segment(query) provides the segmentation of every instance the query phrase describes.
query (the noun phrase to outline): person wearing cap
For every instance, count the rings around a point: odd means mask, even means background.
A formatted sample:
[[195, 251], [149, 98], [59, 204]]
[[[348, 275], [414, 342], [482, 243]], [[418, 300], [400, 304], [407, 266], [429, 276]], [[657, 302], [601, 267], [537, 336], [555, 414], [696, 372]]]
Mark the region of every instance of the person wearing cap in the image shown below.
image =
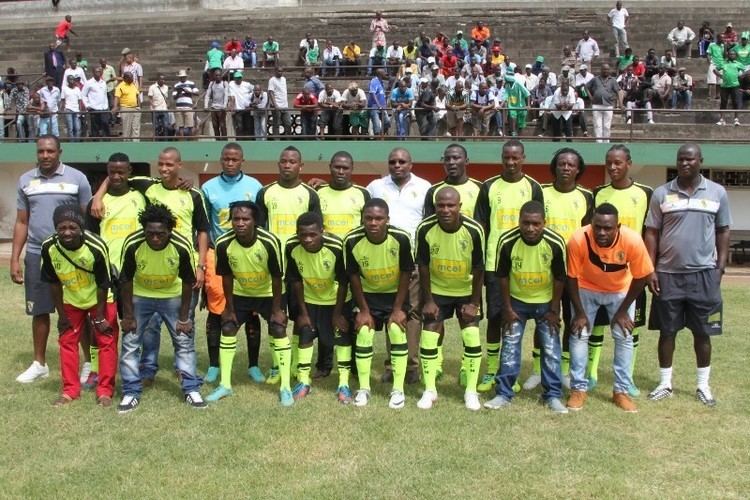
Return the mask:
[[671, 30], [667, 35], [667, 39], [672, 45], [674, 53], [678, 57], [684, 57], [691, 58], [691, 45], [696, 36], [692, 29], [686, 26], [685, 25], [683, 20], [679, 20], [676, 27]]
[[571, 67], [566, 65], [561, 68], [561, 72], [557, 80], [558, 86], [562, 83], [563, 80], [568, 80], [569, 86], [573, 88], [575, 87], [575, 75], [572, 71]]
[[348, 77], [359, 73], [359, 70], [355, 68], [347, 68], [360, 65], [361, 47], [352, 39], [342, 50], [343, 63], [344, 67], [344, 72]]
[[440, 71], [440, 66], [437, 64], [433, 64], [430, 68], [430, 74], [426, 77], [433, 82], [437, 82], [437, 86], [442, 86], [446, 84], [446, 80], [444, 75]]
[[414, 105], [415, 116], [420, 134], [422, 138], [434, 137], [436, 133], [436, 119], [435, 112], [436, 110], [435, 95], [430, 84], [431, 80], [425, 76], [419, 79], [419, 86], [416, 100]]
[[693, 80], [691, 76], [686, 73], [686, 67], [679, 67], [677, 75], [673, 78], [672, 93], [672, 109], [676, 109], [679, 103], [683, 102], [683, 109], [687, 110], [691, 109], [692, 99]]
[[421, 66], [420, 75], [421, 77], [425, 77], [431, 80], [432, 70], [432, 66], [436, 64], [434, 56], [430, 56], [425, 59], [420, 60], [419, 58], [416, 63]]
[[41, 280], [48, 284], [58, 317], [59, 344], [62, 392], [52, 405], [59, 407], [81, 398], [81, 382], [78, 375], [79, 365], [79, 344], [87, 321], [91, 322], [99, 352], [99, 377], [96, 389], [96, 403], [103, 407], [111, 407], [114, 393], [119, 328], [117, 322], [117, 310], [111, 291], [110, 261], [106, 244], [98, 235], [84, 230], [84, 219], [79, 205], [71, 204], [57, 206], [51, 218], [56, 232], [44, 241], [41, 248]]
[[613, 32], [615, 44], [615, 57], [619, 57], [621, 48], [624, 49], [629, 47], [627, 36], [627, 28], [629, 24], [629, 13], [622, 5], [622, 1], [617, 1], [615, 7], [608, 12], [608, 20]]
[[458, 30], [455, 35], [450, 42], [450, 46], [454, 48], [457, 43], [461, 46], [460, 47], [464, 52], [468, 52], [469, 45], [468, 41], [464, 38], [462, 30]]
[[740, 43], [731, 48], [737, 53], [737, 60], [741, 63], [746, 66], [750, 66], [750, 31], [743, 31], [740, 38]]
[[112, 113], [115, 114], [122, 110], [122, 138], [132, 138], [134, 142], [139, 142], [141, 114], [140, 111], [141, 98], [139, 88], [134, 82], [134, 76], [129, 72], [123, 73], [123, 81], [118, 84], [115, 90], [115, 99]]
[[107, 88], [107, 84], [103, 77], [103, 72], [102, 67], [98, 66], [93, 69], [93, 77], [87, 81], [82, 90], [82, 97], [91, 122], [90, 137], [99, 138], [107, 138], [111, 136], [110, 124], [109, 102]]
[[526, 64], [524, 68], [523, 81], [524, 85], [526, 86], [527, 90], [531, 91], [538, 86], [539, 80], [539, 76], [532, 73], [532, 64]]
[[76, 81], [76, 76], [70, 74], [67, 78], [67, 85], [61, 89], [60, 102], [60, 107], [63, 111], [65, 120], [68, 139], [72, 142], [79, 142], [81, 135], [81, 120], [80, 113], [85, 108], [81, 91]]
[[235, 71], [241, 71], [244, 67], [244, 62], [238, 50], [232, 49], [229, 53], [225, 58], [222, 64], [222, 68], [224, 73], [228, 78], [229, 81], [233, 81], [234, 77], [233, 75]]
[[163, 74], [158, 74], [156, 82], [151, 85], [148, 90], [149, 103], [149, 107], [152, 112], [153, 133], [155, 138], [160, 137], [166, 137], [169, 133], [170, 122], [169, 118], [167, 98], [169, 94], [169, 87], [165, 82], [165, 78]]
[[243, 80], [244, 75], [242, 70], [235, 70], [228, 85], [228, 100], [227, 109], [231, 112], [232, 122], [234, 127], [235, 135], [240, 138], [252, 136], [254, 131], [253, 116], [251, 110], [248, 109], [254, 86], [248, 82]]
[[585, 29], [582, 39], [580, 39], [576, 47], [575, 52], [577, 59], [586, 64], [591, 64], [596, 57], [599, 57], [600, 51], [598, 44], [595, 39], [591, 38], [589, 31]]
[[262, 45], [263, 58], [262, 67], [277, 66], [280, 64], [279, 60], [279, 56], [280, 46], [278, 42], [274, 40], [270, 34]]
[[63, 74], [63, 85], [66, 85], [70, 76], [76, 77], [80, 77], [83, 82], [86, 77], [84, 70], [80, 67], [74, 59], [69, 60], [69, 68], [66, 69]]
[[257, 56], [256, 51], [257, 47], [257, 43], [252, 36], [248, 34], [242, 43], [240, 53], [244, 62], [244, 66], [246, 67], [257, 68]]
[[545, 59], [543, 56], [540, 55], [536, 57], [532, 67], [532, 73], [538, 76], [543, 70]]
[[188, 80], [187, 71], [183, 69], [178, 72], [177, 76], [180, 80], [173, 86], [172, 96], [175, 102], [175, 122], [176, 134], [181, 137], [188, 137], [192, 136], [194, 124], [193, 97], [199, 93], [199, 90], [193, 81]]
[[491, 72], [495, 73], [499, 70], [502, 71], [502, 68], [506, 60], [506, 58], [502, 51], [502, 47], [498, 44], [493, 44], [489, 52], [488, 62]]
[[511, 74], [506, 73], [504, 78], [505, 82], [504, 84], [506, 97], [506, 105], [508, 109], [508, 117], [510, 133], [512, 137], [516, 137], [526, 126], [528, 100], [530, 93], [523, 84], [517, 81], [515, 77]]
[[344, 132], [348, 131], [355, 136], [366, 134], [369, 122], [369, 117], [368, 113], [365, 109], [367, 106], [367, 97], [363, 89], [361, 89], [356, 81], [351, 81], [341, 97], [343, 112], [343, 128]]
[[213, 70], [222, 69], [225, 56], [218, 41], [215, 40], [211, 42], [210, 49], [206, 53], [206, 61], [204, 70], [209, 76], [213, 74]]
[[327, 135], [332, 136], [337, 136], [341, 135], [342, 129], [342, 117], [341, 104], [342, 100], [341, 93], [330, 83], [326, 83], [324, 89], [318, 95], [318, 104], [320, 109], [319, 118], [320, 135], [322, 136], [327, 127]]
[[144, 74], [142, 66], [136, 60], [136, 55], [130, 49], [126, 49], [123, 51], [124, 55], [124, 59], [121, 65], [121, 76], [120, 81], [124, 80], [124, 76], [126, 72], [131, 73], [133, 80], [138, 88], [139, 89], [143, 89], [143, 82]]
[[729, 46], [736, 44], [738, 39], [738, 35], [736, 31], [735, 31], [731, 22], [727, 22], [725, 29], [722, 33], [722, 37], [725, 43]]
[[335, 76], [338, 77], [340, 73], [340, 66], [343, 56], [339, 47], [335, 46], [329, 38], [325, 42], [325, 47], [322, 54], [321, 76], [325, 77], [327, 74], [327, 68], [331, 67], [335, 68]]
[[397, 79], [404, 79], [408, 80], [407, 85], [414, 92], [415, 96], [419, 85], [419, 76], [418, 78], [419, 70], [417, 64], [411, 59], [406, 59], [402, 65], [400, 66], [396, 76]]
[[47, 76], [45, 80], [45, 86], [38, 91], [39, 96], [46, 106], [47, 111], [47, 115], [40, 118], [39, 125], [39, 135], [41, 136], [50, 134], [59, 138], [59, 128], [57, 115], [59, 108], [59, 103], [61, 96], [61, 90], [55, 86], [55, 78], [51, 76]]

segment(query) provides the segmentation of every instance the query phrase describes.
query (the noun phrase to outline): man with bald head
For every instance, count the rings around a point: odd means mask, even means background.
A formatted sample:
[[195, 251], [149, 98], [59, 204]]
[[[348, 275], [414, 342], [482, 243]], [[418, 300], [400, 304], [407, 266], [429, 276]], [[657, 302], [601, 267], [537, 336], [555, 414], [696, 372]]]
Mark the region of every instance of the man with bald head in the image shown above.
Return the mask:
[[692, 331], [697, 365], [697, 379], [696, 398], [703, 404], [712, 408], [716, 403], [709, 386], [711, 351], [711, 336], [722, 334], [722, 301], [720, 287], [726, 264], [729, 249], [731, 217], [726, 189], [702, 176], [700, 170], [703, 159], [700, 147], [695, 144], [685, 144], [678, 149], [676, 161], [677, 177], [654, 191], [645, 223], [646, 227], [644, 241], [656, 269], [649, 282], [653, 297], [649, 328], [660, 330], [658, 353], [660, 369], [660, 383], [649, 395], [649, 400], [658, 401], [672, 396], [672, 363], [677, 332], [686, 327]]

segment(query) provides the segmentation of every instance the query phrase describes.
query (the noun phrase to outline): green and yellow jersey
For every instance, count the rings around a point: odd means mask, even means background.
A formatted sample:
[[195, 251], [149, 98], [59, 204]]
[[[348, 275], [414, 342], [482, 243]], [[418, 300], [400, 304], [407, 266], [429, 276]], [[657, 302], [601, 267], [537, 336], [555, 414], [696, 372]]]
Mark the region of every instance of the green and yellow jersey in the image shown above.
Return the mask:
[[566, 243], [577, 229], [589, 223], [593, 213], [593, 197], [592, 192], [578, 185], [571, 192], [561, 192], [556, 189], [553, 183], [542, 185], [545, 211], [545, 227], [553, 230], [562, 236]]
[[499, 242], [497, 251], [498, 259], [496, 272], [500, 278], [509, 278], [510, 297], [525, 303], [536, 304], [547, 303], [551, 301], [553, 296], [554, 280], [566, 280], [565, 243], [561, 236], [552, 230], [545, 228], [541, 240], [536, 244], [530, 245], [523, 240], [519, 227], [504, 234]]
[[145, 233], [143, 229], [133, 233], [126, 238], [123, 247], [122, 267], [119, 278], [123, 282], [133, 282], [133, 296], [161, 299], [180, 297], [182, 293], [182, 283], [192, 283], [196, 282], [195, 271], [196, 266], [195, 255], [191, 241], [177, 231], [173, 231], [166, 247], [161, 250], [153, 250], [146, 241]]
[[107, 245], [109, 252], [109, 257], [112, 265], [119, 270], [122, 264], [122, 250], [126, 237], [138, 230], [138, 214], [147, 206], [144, 196], [138, 191], [132, 189], [122, 195], [115, 196], [108, 193], [104, 195], [103, 202], [105, 209], [104, 217], [99, 219], [90, 215], [90, 202], [86, 214], [86, 225], [88, 230], [101, 236]]
[[327, 183], [318, 188], [317, 192], [323, 217], [324, 230], [341, 238], [345, 237], [347, 233], [361, 225], [361, 214], [365, 203], [371, 199], [370, 194], [363, 186], [353, 185], [345, 189], [336, 189]]
[[323, 242], [320, 250], [313, 253], [306, 251], [296, 235], [288, 240], [285, 253], [286, 269], [286, 278], [288, 285], [297, 282], [302, 282], [303, 286], [305, 303], [319, 305], [336, 305], [338, 287], [342, 284], [346, 286], [347, 278], [344, 261], [342, 241], [338, 237], [331, 235], [323, 235]]
[[367, 237], [364, 227], [360, 227], [350, 232], [344, 239], [344, 249], [346, 268], [348, 275], [358, 274], [361, 280], [363, 291], [367, 293], [397, 293], [401, 272], [411, 273], [414, 269], [414, 262], [411, 251], [410, 235], [405, 231], [388, 225], [387, 235], [384, 241], [378, 244], [371, 242]]
[[254, 241], [245, 247], [238, 239], [234, 231], [230, 230], [219, 238], [216, 242], [216, 274], [222, 276], [233, 276], [233, 295], [256, 298], [268, 298], [273, 296], [272, 283], [273, 277], [283, 277], [283, 254], [279, 240], [275, 235], [256, 225]]
[[257, 225], [262, 226], [278, 237], [283, 248], [290, 237], [296, 234], [296, 223], [299, 216], [306, 212], [316, 212], [321, 214], [319, 198], [316, 192], [308, 185], [301, 183], [292, 188], [284, 188], [277, 181], [263, 187], [256, 196], [256, 200], [259, 210]]
[[654, 190], [650, 187], [633, 181], [630, 186], [621, 189], [614, 187], [611, 183], [597, 187], [593, 193], [595, 207], [605, 203], [609, 203], [615, 206], [618, 211], [618, 219], [619, 223], [643, 235], [645, 220], [649, 207], [650, 199]]
[[475, 210], [475, 220], [483, 225], [487, 233], [486, 270], [493, 272], [496, 268], [496, 253], [498, 241], [505, 232], [518, 226], [520, 209], [522, 205], [528, 201], [535, 200], [544, 203], [542, 188], [540, 184], [532, 178], [526, 175], [519, 181], [511, 183], [506, 181], [500, 175], [491, 178], [484, 182], [480, 191]]
[[446, 181], [442, 181], [430, 187], [426, 194], [424, 208], [424, 217], [427, 217], [435, 213], [435, 206], [434, 204], [437, 193], [444, 187], [452, 187], [459, 193], [461, 202], [461, 213], [466, 216], [472, 218], [474, 217], [476, 203], [481, 189], [482, 183], [476, 179], [468, 178], [467, 181], [461, 184], [451, 184]]
[[[103, 239], [91, 232], [84, 230], [82, 246], [75, 250], [64, 249], [56, 234], [44, 241], [41, 250], [41, 280], [50, 283], [61, 283], [63, 290], [63, 302], [82, 310], [90, 309], [97, 304], [97, 291], [101, 288], [109, 289], [111, 282], [110, 267], [107, 247]], [[107, 302], [113, 302], [112, 293], [108, 292]]]

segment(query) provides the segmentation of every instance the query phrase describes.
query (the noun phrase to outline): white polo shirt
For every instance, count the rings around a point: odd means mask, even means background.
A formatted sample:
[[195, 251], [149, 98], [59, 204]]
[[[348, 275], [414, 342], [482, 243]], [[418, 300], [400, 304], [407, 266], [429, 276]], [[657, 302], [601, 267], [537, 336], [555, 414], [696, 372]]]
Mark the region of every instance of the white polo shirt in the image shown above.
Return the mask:
[[412, 173], [407, 183], [400, 187], [393, 181], [390, 175], [372, 181], [366, 188], [372, 197], [384, 199], [389, 206], [390, 224], [406, 231], [410, 234], [413, 244], [417, 227], [423, 219], [423, 211], [426, 194], [431, 185], [428, 181], [419, 177]]

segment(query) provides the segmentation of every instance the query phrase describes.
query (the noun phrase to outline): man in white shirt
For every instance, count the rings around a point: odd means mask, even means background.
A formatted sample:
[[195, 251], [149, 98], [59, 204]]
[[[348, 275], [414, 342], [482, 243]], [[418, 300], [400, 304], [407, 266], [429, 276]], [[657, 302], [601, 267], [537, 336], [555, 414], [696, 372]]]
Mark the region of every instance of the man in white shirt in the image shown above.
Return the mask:
[[388, 74], [395, 74], [396, 70], [403, 62], [403, 49], [397, 41], [394, 41], [392, 45], [387, 49], [386, 53], [386, 57], [388, 68]]
[[244, 75], [242, 71], [238, 70], [234, 72], [233, 77], [228, 86], [229, 90], [229, 94], [228, 109], [233, 112], [232, 117], [235, 130], [235, 135], [239, 138], [248, 137], [252, 135], [254, 131], [253, 117], [252, 112], [248, 108], [253, 90], [253, 85], [248, 82], [243, 80]]
[[671, 103], [672, 93], [672, 79], [667, 72], [665, 66], [660, 66], [658, 74], [652, 76], [652, 87], [653, 93], [652, 102], [655, 107], [666, 108], [668, 103]]
[[300, 41], [299, 48], [299, 61], [300, 65], [306, 66], [310, 64], [310, 62], [308, 59], [308, 52], [312, 50], [314, 52], [319, 51], [318, 43], [317, 39], [313, 38], [311, 33], [307, 32], [305, 38]]
[[234, 73], [239, 70], [241, 71], [244, 67], [244, 61], [235, 49], [231, 49], [229, 56], [224, 59], [223, 65], [224, 75], [228, 74], [230, 81], [234, 78]]
[[90, 133], [90, 137], [98, 138], [111, 137], [108, 91], [107, 83], [103, 78], [103, 70], [99, 65], [93, 69], [93, 77], [87, 81], [82, 90], [82, 95], [84, 103], [89, 114], [91, 124]]
[[166, 137], [168, 134], [169, 122], [169, 118], [167, 98], [169, 94], [169, 88], [165, 82], [165, 78], [163, 74], [159, 74], [156, 82], [149, 87], [148, 94], [150, 105], [153, 117], [153, 127], [154, 137]]
[[326, 83], [324, 90], [319, 93], [318, 98], [318, 104], [320, 108], [319, 117], [319, 129], [322, 136], [325, 127], [328, 126], [327, 135], [341, 136], [342, 115], [342, 98], [340, 92], [333, 87], [331, 83]]
[[578, 118], [584, 137], [588, 136], [587, 127], [587, 113], [584, 108], [591, 108], [591, 99], [587, 87], [589, 83], [594, 77], [593, 73], [588, 72], [588, 65], [582, 64], [575, 76], [574, 86], [579, 98], [583, 104], [578, 115]]
[[675, 28], [672, 29], [667, 36], [667, 40], [672, 44], [673, 50], [676, 57], [684, 57], [691, 58], [691, 44], [696, 35], [689, 27], [685, 26], [683, 21], [679, 20]]
[[[46, 85], [39, 90], [39, 94], [42, 101], [46, 104], [47, 108], [48, 116], [40, 118], [39, 127], [39, 136], [50, 134], [59, 137], [59, 130], [57, 114], [61, 93], [60, 89], [54, 86], [55, 78], [51, 76], [46, 76]], [[0, 133], [0, 137], [3, 137], [2, 133]]]
[[672, 109], [676, 109], [680, 101], [684, 103], [684, 109], [688, 110], [691, 109], [692, 98], [693, 80], [691, 76], [686, 73], [686, 68], [681, 66], [678, 70], [678, 74], [672, 79]]
[[269, 79], [268, 86], [268, 95], [270, 108], [272, 109], [272, 132], [274, 136], [278, 136], [280, 132], [279, 124], [283, 124], [283, 131], [284, 135], [291, 135], [291, 129], [292, 123], [291, 116], [288, 110], [289, 106], [287, 91], [287, 83], [286, 79], [283, 75], [283, 67], [275, 67], [274, 76]]
[[539, 77], [533, 74], [531, 70], [532, 70], [532, 64], [526, 64], [524, 70], [525, 68], [525, 74], [523, 75], [525, 80], [524, 84], [527, 90], [531, 91], [537, 87], [539, 83]]
[[[394, 148], [388, 156], [388, 175], [373, 181], [366, 187], [372, 198], [381, 198], [388, 204], [391, 224], [410, 233], [413, 245], [417, 226], [422, 221], [424, 202], [427, 192], [431, 186], [428, 181], [412, 174], [412, 159], [409, 151], [403, 148]], [[409, 291], [410, 307], [407, 324], [408, 357], [406, 383], [416, 383], [419, 379], [419, 341], [421, 330], [421, 313], [419, 305], [421, 301], [421, 292], [419, 284], [418, 274], [415, 267], [410, 280]], [[383, 376], [383, 381], [387, 383], [392, 380], [392, 373], [390, 369], [390, 357], [385, 361], [386, 371]]]
[[572, 128], [572, 117], [573, 109], [576, 103], [576, 97], [575, 90], [570, 85], [568, 79], [561, 79], [559, 88], [555, 92], [552, 97], [550, 108], [553, 120], [553, 142], [559, 142], [563, 133], [567, 142], [572, 142], [573, 131]]
[[79, 77], [82, 81], [86, 81], [86, 76], [84, 71], [81, 67], [77, 65], [77, 61], [74, 59], [69, 60], [69, 67], [64, 71], [63, 78], [63, 83], [62, 88], [65, 88], [69, 79], [69, 76]]
[[629, 15], [627, 9], [624, 8], [621, 1], [617, 1], [615, 8], [611, 9], [608, 15], [609, 24], [611, 25], [615, 41], [615, 56], [620, 57], [620, 47], [622, 44], [622, 50], [629, 47], [627, 36], [627, 28], [629, 21]]
[[350, 130], [352, 135], [360, 135], [367, 134], [369, 122], [369, 114], [365, 109], [367, 106], [367, 97], [364, 91], [359, 87], [357, 82], [351, 81], [347, 89], [341, 94], [342, 102], [343, 114], [345, 118], [344, 130]]
[[343, 56], [339, 48], [333, 45], [331, 40], [327, 39], [325, 43], [325, 47], [322, 54], [323, 60], [321, 71], [321, 76], [327, 76], [327, 68], [331, 67], [335, 67], [335, 76], [338, 77], [340, 73], [340, 66]]
[[583, 32], [583, 38], [578, 43], [575, 50], [576, 56], [582, 63], [589, 64], [592, 62], [595, 57], [599, 57], [600, 53], [598, 43], [592, 38], [591, 38], [588, 30]]
[[81, 124], [80, 113], [83, 108], [83, 103], [81, 90], [76, 84], [76, 77], [70, 74], [67, 79], [67, 85], [61, 91], [61, 95], [60, 106], [63, 110], [65, 114], [65, 119], [68, 138], [72, 142], [79, 142], [81, 134]]

